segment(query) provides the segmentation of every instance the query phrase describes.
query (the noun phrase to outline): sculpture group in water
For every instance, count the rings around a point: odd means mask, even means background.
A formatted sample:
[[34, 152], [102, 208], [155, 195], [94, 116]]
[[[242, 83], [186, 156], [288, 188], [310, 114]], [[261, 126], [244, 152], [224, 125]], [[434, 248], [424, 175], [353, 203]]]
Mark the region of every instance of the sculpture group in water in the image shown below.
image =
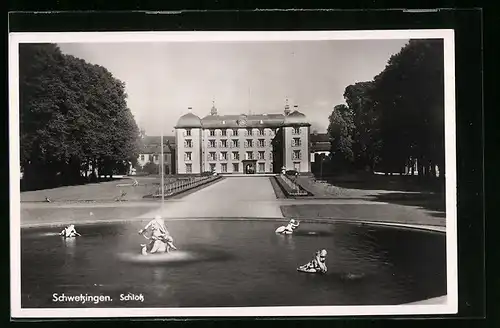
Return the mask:
[[300, 224], [300, 222], [294, 219], [291, 219], [287, 225], [278, 227], [275, 231], [278, 234], [293, 234], [294, 230], [298, 228]]
[[[177, 250], [173, 238], [170, 234], [162, 217], [157, 214], [143, 229], [139, 230], [139, 234], [144, 236], [149, 241], [148, 243], [140, 244], [142, 255], [169, 253], [173, 250]], [[296, 271], [308, 273], [318, 273], [323, 274], [327, 272], [326, 260], [327, 252], [324, 248], [315, 252], [313, 259], [309, 262], [298, 267]], [[276, 234], [285, 235], [292, 235], [296, 229], [300, 226], [300, 221], [292, 219], [287, 223], [289, 224], [278, 227], [275, 231]], [[77, 236], [81, 236], [76, 230], [75, 226], [72, 224], [64, 228], [59, 234], [65, 238], [73, 238]]]
[[81, 236], [76, 230], [74, 225], [72, 224], [64, 228], [59, 234], [65, 238], [73, 238], [77, 236]]
[[[139, 230], [139, 234], [143, 235], [150, 242], [146, 244], [141, 244], [141, 253], [144, 255], [159, 253], [168, 253], [172, 250], [176, 250], [173, 239], [168, 230], [163, 219], [161, 216], [157, 216], [147, 224], [143, 229]], [[149, 238], [145, 233], [149, 232]]]
[[[301, 272], [310, 273], [320, 273], [322, 274], [327, 272], [327, 268], [326, 263], [327, 252], [324, 248], [315, 252], [313, 259], [309, 262], [305, 264], [298, 267], [297, 270]], [[291, 219], [288, 224], [278, 227], [275, 231], [276, 234], [287, 235], [292, 235], [296, 229], [300, 226], [300, 221], [293, 219]]]

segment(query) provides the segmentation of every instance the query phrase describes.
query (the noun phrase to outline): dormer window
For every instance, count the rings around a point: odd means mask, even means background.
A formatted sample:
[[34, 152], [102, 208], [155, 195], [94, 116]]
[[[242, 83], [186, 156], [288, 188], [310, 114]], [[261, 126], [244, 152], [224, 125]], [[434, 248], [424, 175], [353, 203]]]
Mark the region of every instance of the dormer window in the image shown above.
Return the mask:
[[225, 125], [226, 123], [225, 119], [224, 121], [223, 119], [222, 124]]

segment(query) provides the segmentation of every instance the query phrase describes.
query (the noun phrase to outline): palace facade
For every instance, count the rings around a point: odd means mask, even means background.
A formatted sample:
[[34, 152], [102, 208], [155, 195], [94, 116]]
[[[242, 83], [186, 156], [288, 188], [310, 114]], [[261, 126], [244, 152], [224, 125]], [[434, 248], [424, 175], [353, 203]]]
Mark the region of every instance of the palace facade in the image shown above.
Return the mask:
[[283, 114], [263, 114], [219, 115], [217, 109], [213, 105], [209, 115], [201, 118], [191, 112], [191, 107], [188, 113], [180, 117], [175, 128], [175, 166], [177, 174], [198, 174], [204, 172], [231, 173], [242, 174], [275, 173], [279, 172], [284, 168], [288, 170], [296, 170], [300, 172], [311, 172], [311, 165], [309, 151], [309, 145], [310, 125], [305, 115], [299, 112], [297, 105], [292, 112], [287, 103]]

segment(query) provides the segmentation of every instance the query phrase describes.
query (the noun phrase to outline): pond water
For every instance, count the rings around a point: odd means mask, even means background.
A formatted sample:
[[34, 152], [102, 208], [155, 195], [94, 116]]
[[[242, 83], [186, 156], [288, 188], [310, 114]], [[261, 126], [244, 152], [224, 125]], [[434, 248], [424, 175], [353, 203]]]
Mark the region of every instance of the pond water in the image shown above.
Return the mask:
[[[163, 256], [140, 256], [140, 244], [148, 242], [136, 232], [143, 226], [144, 222], [130, 222], [76, 226], [82, 236], [66, 241], [56, 234], [60, 228], [26, 228], [22, 230], [21, 243], [22, 308], [51, 307], [178, 307], [267, 306], [350, 305], [394, 305], [421, 300], [446, 294], [445, 234], [343, 223], [325, 224], [303, 223], [294, 236], [275, 235], [274, 230], [283, 223], [275, 221], [184, 220], [166, 222], [179, 251]], [[328, 250], [326, 275], [305, 274], [296, 271], [297, 267], [310, 261], [315, 251], [322, 248]], [[97, 295], [110, 296], [107, 301], [98, 303], [69, 301], [65, 302], [54, 301], [54, 293], [58, 296]], [[128, 300], [134, 295], [137, 300]]]

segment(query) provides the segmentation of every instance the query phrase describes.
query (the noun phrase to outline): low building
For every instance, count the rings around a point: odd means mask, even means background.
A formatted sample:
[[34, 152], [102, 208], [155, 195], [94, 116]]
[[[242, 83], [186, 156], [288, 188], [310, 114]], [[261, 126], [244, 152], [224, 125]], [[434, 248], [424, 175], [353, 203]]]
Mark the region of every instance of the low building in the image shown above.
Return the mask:
[[300, 172], [310, 172], [309, 143], [309, 134], [310, 126], [304, 114], [299, 113], [297, 105], [292, 113], [286, 104], [284, 114], [259, 114], [219, 115], [217, 108], [213, 106], [209, 115], [202, 118], [192, 113], [190, 107], [188, 113], [180, 117], [175, 128], [175, 152], [176, 174], [195, 174], [206, 172], [251, 174], [256, 173], [270, 173], [279, 172], [283, 166], [286, 170], [296, 170]]
[[321, 133], [313, 132], [310, 136], [311, 141], [310, 150], [311, 171], [316, 174], [317, 173], [323, 175], [324, 171], [328, 169], [328, 159], [330, 158], [331, 150], [331, 142], [329, 136], [325, 133]]
[[312, 163], [317, 162], [319, 157], [322, 156], [326, 157], [330, 156], [331, 150], [331, 142], [329, 136], [325, 133], [321, 133], [313, 132], [310, 136], [311, 145], [310, 146], [310, 154]]
[[[160, 174], [161, 156], [161, 136], [146, 136], [142, 131], [141, 136], [142, 141], [140, 150], [137, 161], [136, 171], [144, 171], [147, 164], [152, 162], [156, 167], [157, 172], [149, 172], [152, 173], [156, 173]], [[165, 167], [164, 174], [175, 174], [175, 138], [172, 136], [163, 136], [163, 147], [164, 163]]]

